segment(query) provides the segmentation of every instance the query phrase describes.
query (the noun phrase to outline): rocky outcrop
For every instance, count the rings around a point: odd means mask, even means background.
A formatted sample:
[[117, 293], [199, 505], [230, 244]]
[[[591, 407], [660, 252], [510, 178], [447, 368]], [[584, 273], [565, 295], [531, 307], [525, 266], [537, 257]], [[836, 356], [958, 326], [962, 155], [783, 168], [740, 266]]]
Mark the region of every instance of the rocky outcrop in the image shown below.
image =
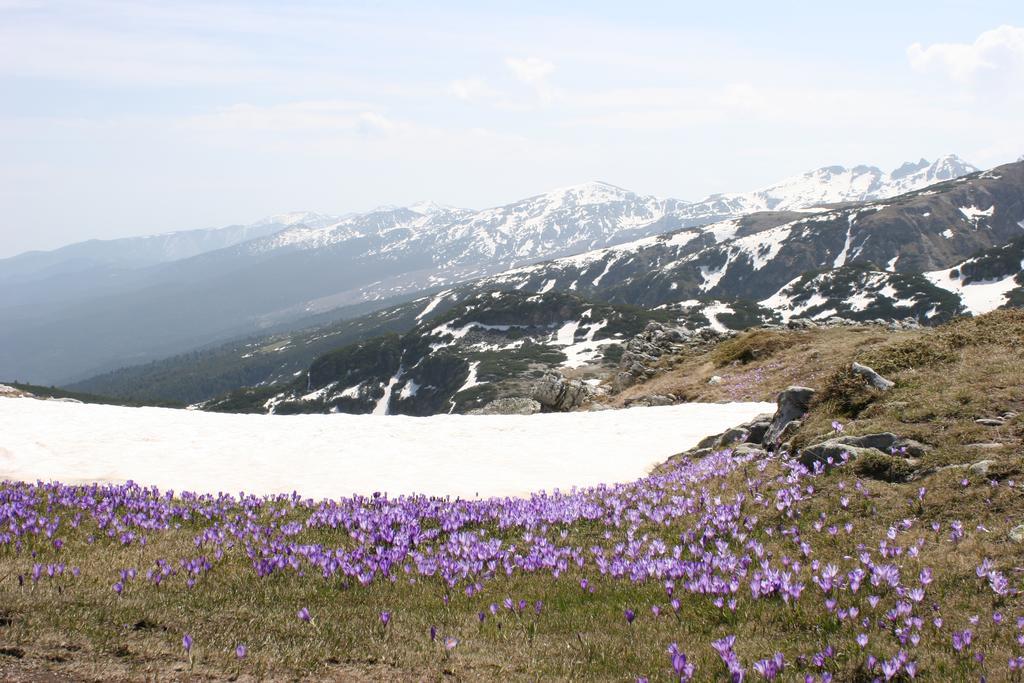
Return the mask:
[[778, 394], [776, 401], [777, 405], [777, 410], [762, 440], [763, 445], [773, 449], [782, 443], [785, 430], [790, 423], [800, 419], [805, 415], [815, 393], [814, 389], [798, 386], [791, 386]]
[[854, 320], [838, 316], [832, 316], [826, 319], [821, 320], [799, 317], [790, 318], [785, 325], [788, 329], [811, 329], [825, 327], [876, 325], [885, 327], [892, 330], [909, 330], [920, 329], [921, 325], [917, 320], [911, 317], [900, 319], [889, 320], [880, 318], [872, 320]]
[[[620, 392], [636, 384], [649, 380], [660, 372], [659, 361], [664, 355], [680, 353], [685, 350], [707, 348], [740, 333], [730, 330], [722, 331], [707, 327], [692, 330], [683, 326], [675, 327], [652, 321], [646, 327], [644, 331], [625, 342], [618, 370], [612, 377], [611, 385], [614, 392]], [[875, 325], [892, 330], [920, 329], [919, 323], [915, 319], [858, 321], [835, 316], [823, 320], [813, 320], [806, 318], [794, 318], [783, 324], [767, 323], [760, 325], [760, 329], [771, 330], [823, 328]], [[868, 367], [854, 362], [853, 371], [864, 376], [866, 380], [883, 391], [892, 388], [893, 383]], [[713, 375], [707, 382], [712, 385], [722, 384], [723, 379], [718, 375]]]
[[469, 411], [470, 415], [531, 415], [542, 411], [542, 405], [537, 401], [531, 398], [513, 397], [504, 397], [492, 401], [480, 408]]
[[888, 391], [895, 386], [894, 382], [882, 376], [873, 369], [869, 367], [853, 361], [851, 368], [852, 372], [862, 377], [870, 383], [874, 387], [882, 391]]
[[624, 345], [624, 351], [619, 363], [619, 369], [613, 378], [612, 387], [614, 391], [619, 392], [639, 382], [646, 381], [658, 373], [657, 365], [660, 358], [666, 354], [678, 353], [682, 350], [709, 346], [721, 340], [735, 335], [735, 332], [722, 332], [709, 328], [704, 328], [694, 331], [687, 328], [666, 326], [661, 323], [652, 321], [646, 327], [644, 331], [628, 340]]
[[673, 405], [678, 402], [678, 398], [673, 394], [665, 395], [655, 394], [653, 395], [630, 399], [625, 400], [623, 405], [627, 408], [642, 407], [649, 407]]
[[548, 372], [533, 386], [532, 398], [540, 404], [544, 410], [562, 412], [573, 410], [583, 406], [591, 401], [595, 393], [591, 386], [580, 380], [568, 379], [555, 372]]
[[853, 460], [866, 456], [874, 458], [874, 463], [890, 462], [887, 458], [895, 458], [901, 461], [901, 466], [888, 466], [883, 468], [889, 472], [899, 471], [909, 473], [909, 469], [905, 466], [913, 463], [927, 452], [927, 446], [914, 440], [900, 437], [892, 433], [884, 432], [854, 436], [844, 436], [831, 438], [804, 448], [798, 454], [799, 461], [810, 470], [818, 466], [828, 468], [849, 460]]
[[[918, 459], [926, 453], [928, 447], [918, 442], [887, 431], [860, 435], [836, 435], [803, 448], [793, 454], [800, 463], [809, 469], [826, 469], [852, 461], [858, 476], [888, 481], [905, 481], [913, 477], [917, 471]], [[774, 451], [790, 451], [789, 441], [801, 425], [815, 392], [809, 387], [791, 386], [778, 394], [776, 413], [759, 416], [749, 422], [704, 439], [684, 455], [691, 458], [704, 456], [717, 451], [731, 449], [734, 455], [762, 455]]]

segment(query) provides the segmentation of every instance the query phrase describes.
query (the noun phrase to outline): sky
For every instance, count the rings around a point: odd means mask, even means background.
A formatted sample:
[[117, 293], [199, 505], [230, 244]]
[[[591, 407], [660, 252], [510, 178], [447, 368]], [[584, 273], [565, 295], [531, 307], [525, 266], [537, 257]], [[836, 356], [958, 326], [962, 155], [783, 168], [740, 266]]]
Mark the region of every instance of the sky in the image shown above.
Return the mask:
[[79, 241], [253, 222], [271, 214], [303, 210], [337, 214], [426, 200], [472, 208], [494, 206], [567, 185], [599, 179], [644, 194], [695, 200], [715, 192], [751, 190], [819, 166], [873, 164], [889, 170], [904, 161], [955, 153], [981, 168], [1014, 161], [1024, 152], [1024, 3], [975, 0], [819, 2], [471, 2], [194, 2], [0, 0], [0, 257]]

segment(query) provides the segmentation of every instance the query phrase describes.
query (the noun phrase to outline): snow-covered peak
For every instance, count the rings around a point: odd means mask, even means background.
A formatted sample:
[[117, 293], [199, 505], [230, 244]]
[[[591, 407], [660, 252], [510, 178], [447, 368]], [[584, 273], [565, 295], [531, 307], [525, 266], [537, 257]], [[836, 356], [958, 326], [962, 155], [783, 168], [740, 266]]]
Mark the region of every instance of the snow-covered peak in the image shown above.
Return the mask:
[[966, 162], [955, 154], [949, 154], [941, 157], [931, 164], [927, 170], [927, 176], [929, 180], [940, 181], [954, 179], [972, 173], [976, 172], [980, 169]]
[[692, 220], [705, 215], [717, 220], [729, 216], [736, 216], [759, 211], [801, 210], [846, 202], [877, 200], [920, 189], [935, 183], [956, 178], [978, 170], [953, 154], [944, 156], [933, 162], [923, 159], [916, 162], [906, 162], [887, 174], [876, 166], [862, 165], [847, 167], [837, 165], [823, 167], [787, 178], [775, 184], [748, 193], [716, 194], [684, 207], [677, 213]]
[[614, 185], [601, 181], [588, 182], [556, 189], [530, 199], [543, 199], [553, 203], [581, 205], [590, 205], [625, 200], [636, 196], [634, 193]]
[[424, 200], [412, 204], [407, 207], [410, 210], [423, 215], [431, 215], [448, 212], [461, 211], [458, 207], [440, 204], [430, 200]]
[[256, 226], [279, 225], [287, 227], [302, 225], [313, 228], [322, 227], [336, 223], [341, 220], [341, 217], [313, 212], [308, 212], [298, 211], [278, 214], [273, 215], [260, 220], [251, 225]]

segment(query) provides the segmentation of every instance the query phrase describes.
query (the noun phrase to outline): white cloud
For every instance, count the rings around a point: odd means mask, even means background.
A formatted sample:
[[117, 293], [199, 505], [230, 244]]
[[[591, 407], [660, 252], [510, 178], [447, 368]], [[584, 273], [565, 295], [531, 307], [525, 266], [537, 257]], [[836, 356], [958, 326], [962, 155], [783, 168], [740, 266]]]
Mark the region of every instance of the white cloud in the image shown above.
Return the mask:
[[534, 90], [541, 103], [545, 105], [549, 104], [555, 99], [556, 91], [547, 81], [548, 76], [554, 71], [554, 65], [548, 61], [535, 57], [527, 57], [525, 58], [505, 58], [505, 64], [516, 79], [530, 87]]
[[992, 80], [1002, 81], [1024, 78], [1024, 28], [1003, 25], [979, 35], [973, 43], [940, 43], [924, 46], [920, 43], [914, 43], [907, 48], [907, 55], [913, 69], [923, 72], [938, 72], [959, 83], [973, 85]]
[[501, 92], [491, 87], [481, 79], [473, 78], [455, 80], [448, 86], [448, 91], [458, 99], [466, 101], [492, 100], [501, 97]]
[[188, 127], [200, 130], [217, 131], [260, 131], [265, 132], [298, 131], [332, 131], [358, 130], [362, 124], [385, 129], [387, 119], [382, 115], [371, 110], [370, 106], [364, 103], [341, 101], [303, 101], [270, 106], [261, 106], [243, 103], [221, 108], [211, 113], [193, 117], [188, 120]]
[[521, 58], [523, 59], [511, 58], [506, 58], [505, 63], [517, 79], [526, 84], [535, 86], [542, 84], [545, 80], [554, 70], [554, 65], [547, 61], [536, 57]]

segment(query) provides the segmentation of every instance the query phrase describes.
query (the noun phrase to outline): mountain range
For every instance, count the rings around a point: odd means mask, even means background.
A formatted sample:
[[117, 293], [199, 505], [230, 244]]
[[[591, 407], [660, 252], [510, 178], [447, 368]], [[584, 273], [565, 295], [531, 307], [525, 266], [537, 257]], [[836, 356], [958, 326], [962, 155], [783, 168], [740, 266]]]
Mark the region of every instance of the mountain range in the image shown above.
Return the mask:
[[719, 227], [697, 232], [709, 240], [724, 221], [766, 209], [791, 222], [817, 207], [876, 200], [975, 171], [973, 167], [952, 155], [935, 161], [906, 164], [888, 174], [869, 166], [821, 168], [751, 193], [717, 195], [695, 202], [639, 195], [600, 181], [569, 187], [480, 211], [423, 203], [407, 207], [382, 207], [370, 212], [339, 217], [308, 213], [284, 214], [251, 225], [103, 242], [87, 242], [50, 252], [35, 252], [0, 261], [0, 376], [61, 384], [263, 331], [301, 327], [321, 317], [352, 318], [430, 290], [471, 281], [535, 263], [676, 232], [718, 222]]
[[[900, 321], [909, 318], [919, 324], [938, 324], [957, 316], [1024, 304], [1024, 163], [1018, 162], [884, 199], [845, 203], [822, 208], [756, 213], [703, 226], [683, 228], [621, 244], [517, 268], [456, 285], [369, 314], [241, 340], [94, 377], [73, 386], [78, 390], [113, 395], [126, 400], [202, 403], [209, 409], [292, 412], [393, 410], [410, 414], [473, 410], [485, 399], [521, 395], [522, 384], [550, 370], [587, 378], [606, 375], [628, 337], [647, 319], [718, 332], [799, 318]], [[413, 385], [431, 388], [410, 395]], [[611, 321], [629, 319], [629, 329]]]

